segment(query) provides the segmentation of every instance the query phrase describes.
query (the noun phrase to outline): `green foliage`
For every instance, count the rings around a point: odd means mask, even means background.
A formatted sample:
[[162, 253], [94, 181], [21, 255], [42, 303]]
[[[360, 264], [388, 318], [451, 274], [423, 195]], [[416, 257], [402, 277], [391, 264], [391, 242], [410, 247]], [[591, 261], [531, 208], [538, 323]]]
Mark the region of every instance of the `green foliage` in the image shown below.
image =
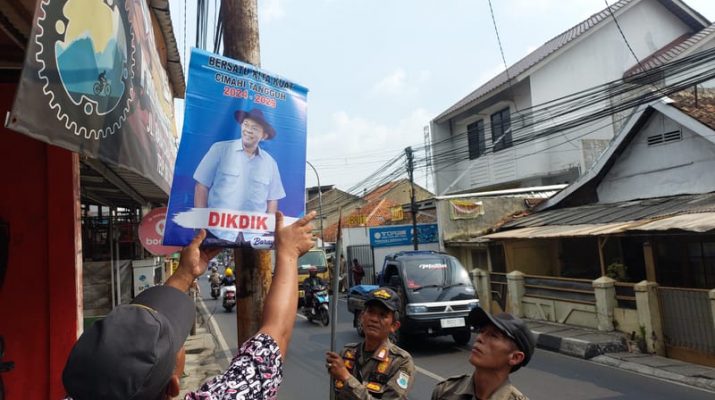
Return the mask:
[[607, 276], [617, 281], [626, 281], [628, 277], [627, 274], [627, 268], [624, 264], [619, 261], [615, 261], [606, 267], [606, 276]]

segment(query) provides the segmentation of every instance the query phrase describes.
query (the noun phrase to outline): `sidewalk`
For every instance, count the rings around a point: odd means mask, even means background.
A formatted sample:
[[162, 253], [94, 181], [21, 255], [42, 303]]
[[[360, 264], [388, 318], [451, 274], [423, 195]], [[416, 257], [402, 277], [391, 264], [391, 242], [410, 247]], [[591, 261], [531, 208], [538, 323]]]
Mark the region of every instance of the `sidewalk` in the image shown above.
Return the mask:
[[710, 390], [715, 391], [715, 368], [708, 367], [654, 355], [634, 352], [629, 352], [629, 348], [625, 334], [617, 332], [603, 332], [595, 330], [533, 320], [526, 320], [527, 324], [537, 335], [537, 347], [576, 357], [587, 359], [594, 362], [642, 374]]
[[197, 303], [197, 324], [196, 333], [188, 337], [185, 343], [186, 361], [185, 360], [184, 376], [181, 380], [181, 390], [178, 398], [183, 398], [187, 391], [195, 391], [207, 380], [223, 372], [219, 358], [224, 353], [218, 348], [214, 335], [206, 328], [204, 308]]

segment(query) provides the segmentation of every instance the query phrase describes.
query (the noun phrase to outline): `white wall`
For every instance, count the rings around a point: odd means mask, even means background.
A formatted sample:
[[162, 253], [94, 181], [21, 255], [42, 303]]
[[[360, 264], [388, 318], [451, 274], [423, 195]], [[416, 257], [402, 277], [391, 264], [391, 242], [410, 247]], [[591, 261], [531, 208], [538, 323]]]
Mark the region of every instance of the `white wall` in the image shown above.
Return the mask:
[[[484, 118], [486, 145], [491, 146], [490, 114], [509, 104], [513, 115], [515, 111], [622, 78], [624, 72], [637, 63], [612, 20], [608, 20], [572, 44], [568, 44], [551, 56], [549, 61], [533, 71], [528, 79], [511, 88], [506, 88], [469, 112], [453, 119], [453, 136], [452, 151], [465, 148], [467, 141], [460, 133], [466, 132], [466, 125], [480, 118]], [[477, 190], [490, 186], [505, 184], [518, 187], [519, 183], [539, 184], [566, 183], [542, 180], [550, 176], [565, 176], [571, 171], [586, 172], [614, 135], [614, 123], [619, 126], [610, 116], [595, 122], [495, 153], [489, 153], [475, 160], [461, 162], [442, 169], [435, 163], [435, 181], [438, 194], [444, 194], [448, 186], [453, 185], [447, 192], [471, 189]], [[689, 31], [688, 27], [656, 1], [641, 1], [626, 7], [617, 17], [625, 36], [638, 57], [644, 58]], [[443, 134], [450, 124], [446, 122], [432, 125], [438, 132], [433, 141], [443, 140], [450, 136]], [[555, 125], [566, 119], [574, 119], [574, 114], [560, 119], [556, 118], [543, 122], [537, 129]], [[582, 113], [589, 113], [603, 108], [606, 104], [597, 104]], [[468, 169], [459, 180], [460, 175]]]
[[[565, 46], [546, 64], [532, 74], [532, 102], [538, 104], [611, 81], [622, 78], [624, 72], [637, 63], [612, 20], [610, 19], [572, 45]], [[617, 14], [617, 18], [626, 38], [637, 56], [642, 59], [653, 53], [682, 35], [689, 32], [689, 27], [668, 11], [658, 1], [641, 1]]]
[[[597, 190], [600, 203], [608, 203], [638, 199], [694, 193], [707, 193], [715, 190], [715, 144], [659, 113], [655, 112], [606, 175]], [[648, 136], [673, 131], [682, 128], [682, 140], [677, 142], [648, 146], [646, 140]], [[711, 135], [715, 135], [711, 129]]]
[[354, 245], [370, 245], [369, 234], [369, 227], [356, 227], [354, 228], [343, 228], [341, 233], [342, 237], [342, 254], [347, 256], [347, 247]]

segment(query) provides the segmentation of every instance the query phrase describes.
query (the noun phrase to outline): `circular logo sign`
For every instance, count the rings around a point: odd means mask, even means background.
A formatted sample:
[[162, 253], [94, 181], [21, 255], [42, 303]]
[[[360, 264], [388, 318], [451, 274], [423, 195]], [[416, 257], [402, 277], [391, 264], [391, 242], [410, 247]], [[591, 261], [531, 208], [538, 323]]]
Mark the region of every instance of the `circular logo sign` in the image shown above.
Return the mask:
[[68, 130], [87, 139], [101, 139], [119, 132], [128, 115], [137, 54], [132, 28], [129, 7], [135, 1], [93, 0], [45, 0], [40, 3], [37, 22], [39, 31], [35, 38], [38, 51], [34, 56], [40, 66], [37, 72], [39, 78], [44, 84], [43, 90], [57, 118], [63, 122]]
[[162, 245], [164, 233], [164, 229], [166, 220], [166, 207], [154, 209], [144, 216], [139, 227], [139, 236], [142, 246], [148, 251], [154, 255], [166, 255], [174, 253], [181, 250], [181, 247], [175, 246], [166, 246]]

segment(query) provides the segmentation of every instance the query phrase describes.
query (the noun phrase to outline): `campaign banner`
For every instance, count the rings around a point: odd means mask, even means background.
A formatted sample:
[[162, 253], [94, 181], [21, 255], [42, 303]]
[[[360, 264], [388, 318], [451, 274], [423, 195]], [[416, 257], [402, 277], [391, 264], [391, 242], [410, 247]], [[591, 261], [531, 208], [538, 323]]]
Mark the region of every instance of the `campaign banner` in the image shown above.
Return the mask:
[[[396, 246], [411, 245], [413, 241], [413, 229], [412, 225], [394, 225], [388, 226], [373, 227], [369, 228], [370, 245], [374, 248], [381, 247]], [[434, 243], [438, 242], [438, 229], [437, 224], [417, 224], [417, 233], [418, 243], [424, 244], [429, 243]]]
[[158, 53], [151, 13], [145, 0], [117, 0], [113, 1], [91, 0], [36, 1], [36, 9], [22, 73], [15, 99], [7, 124], [9, 128], [33, 138], [127, 170], [147, 179], [168, 195], [176, 156], [176, 133], [172, 89]]
[[164, 245], [187, 245], [200, 227], [208, 231], [204, 244], [211, 246], [269, 248], [273, 246], [276, 210], [280, 210], [289, 220], [303, 216], [305, 207], [306, 127], [307, 88], [248, 64], [198, 49], [192, 49], [189, 69], [183, 129], [175, 166], [164, 235]]

